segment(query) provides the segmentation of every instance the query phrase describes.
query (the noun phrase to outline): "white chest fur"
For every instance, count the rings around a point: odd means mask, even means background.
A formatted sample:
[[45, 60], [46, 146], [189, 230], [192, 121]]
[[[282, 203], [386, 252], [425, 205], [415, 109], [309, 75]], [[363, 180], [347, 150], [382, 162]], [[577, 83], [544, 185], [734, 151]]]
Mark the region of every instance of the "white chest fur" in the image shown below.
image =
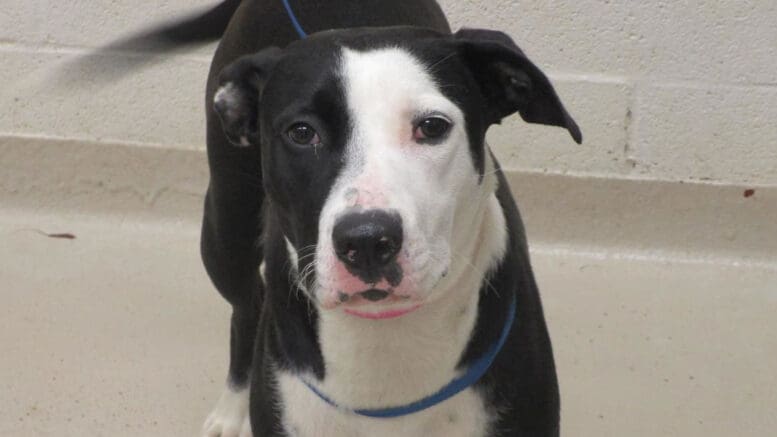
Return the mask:
[[[414, 312], [398, 319], [373, 322], [334, 312], [319, 314], [319, 338], [326, 369], [326, 378], [314, 383], [326, 395], [345, 407], [372, 409], [406, 405], [436, 392], [460, 374], [455, 368], [470, 338], [477, 316], [479, 275], [462, 275], [457, 287], [447, 293], [442, 302], [422, 307]], [[279, 373], [278, 382], [283, 424], [290, 437], [484, 437], [493, 418], [480, 394], [470, 388], [443, 402], [420, 412], [396, 418], [386, 419], [369, 418], [338, 410], [320, 398], [294, 374]]]
[[278, 389], [282, 405], [283, 422], [286, 433], [291, 437], [484, 437], [488, 428], [489, 417], [481, 397], [473, 389], [468, 389], [442, 403], [421, 412], [393, 419], [374, 419], [339, 411], [318, 397], [295, 376], [287, 373], [280, 373], [278, 377]]
[[[345, 407], [374, 409], [406, 405], [436, 392], [460, 374], [455, 368], [470, 338], [477, 319], [479, 275], [462, 275], [456, 282], [460, 287], [452, 287], [441, 301], [424, 306], [412, 313], [397, 319], [380, 321], [363, 320], [336, 311], [319, 313], [319, 338], [327, 376], [314, 384], [326, 395]], [[420, 412], [391, 419], [368, 418], [337, 409], [320, 398], [295, 375], [281, 372], [278, 376], [278, 390], [283, 413], [282, 421], [289, 436], [300, 437], [485, 437], [491, 417], [481, 394], [470, 388], [443, 402]]]

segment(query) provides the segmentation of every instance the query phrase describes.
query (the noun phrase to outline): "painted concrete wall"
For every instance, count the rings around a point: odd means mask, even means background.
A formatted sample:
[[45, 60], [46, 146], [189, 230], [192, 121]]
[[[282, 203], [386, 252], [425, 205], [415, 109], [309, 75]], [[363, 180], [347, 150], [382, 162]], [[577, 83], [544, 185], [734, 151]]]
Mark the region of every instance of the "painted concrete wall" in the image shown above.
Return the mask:
[[[552, 77], [563, 100], [584, 130], [585, 142], [579, 147], [560, 129], [525, 125], [517, 116], [491, 132], [490, 141], [507, 169], [629, 178], [777, 185], [777, 25], [777, 3], [773, 0], [664, 1], [560, 0], [525, 1], [493, 0], [441, 0], [455, 27], [486, 27], [508, 31], [531, 58]], [[131, 0], [2, 0], [0, 18], [0, 135], [62, 138], [192, 149], [204, 149], [203, 89], [212, 46], [152, 63], [134, 74], [104, 86], [78, 87], [51, 75], [66, 62], [135, 29], [215, 2], [210, 0], [135, 1]], [[129, 68], [136, 61], [151, 61], [144, 52], [110, 53], [91, 66], [100, 69], [99, 61]]]

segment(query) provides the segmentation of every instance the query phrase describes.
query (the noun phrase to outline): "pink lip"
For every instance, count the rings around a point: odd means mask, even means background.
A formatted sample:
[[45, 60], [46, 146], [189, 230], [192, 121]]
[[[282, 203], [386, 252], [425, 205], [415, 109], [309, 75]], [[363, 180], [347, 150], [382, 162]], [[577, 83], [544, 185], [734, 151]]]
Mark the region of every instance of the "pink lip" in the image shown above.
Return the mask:
[[377, 313], [370, 313], [358, 311], [350, 308], [345, 308], [344, 310], [347, 314], [366, 319], [375, 320], [383, 320], [397, 318], [405, 315], [414, 311], [418, 309], [422, 305], [417, 305], [412, 307], [404, 309], [398, 310], [393, 310]]

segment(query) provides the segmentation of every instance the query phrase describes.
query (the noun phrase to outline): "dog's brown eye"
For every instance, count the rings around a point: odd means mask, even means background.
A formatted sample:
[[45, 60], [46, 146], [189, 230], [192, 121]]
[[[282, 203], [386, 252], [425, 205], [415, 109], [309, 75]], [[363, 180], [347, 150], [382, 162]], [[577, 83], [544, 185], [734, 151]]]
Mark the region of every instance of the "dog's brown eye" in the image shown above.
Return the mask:
[[419, 140], [430, 140], [432, 141], [442, 139], [449, 131], [451, 127], [451, 122], [444, 118], [439, 116], [434, 116], [432, 117], [426, 118], [420, 121], [416, 127], [414, 133], [414, 139]]
[[302, 145], [318, 145], [321, 141], [317, 132], [309, 125], [305, 123], [297, 123], [290, 128], [287, 132], [288, 137], [295, 143]]

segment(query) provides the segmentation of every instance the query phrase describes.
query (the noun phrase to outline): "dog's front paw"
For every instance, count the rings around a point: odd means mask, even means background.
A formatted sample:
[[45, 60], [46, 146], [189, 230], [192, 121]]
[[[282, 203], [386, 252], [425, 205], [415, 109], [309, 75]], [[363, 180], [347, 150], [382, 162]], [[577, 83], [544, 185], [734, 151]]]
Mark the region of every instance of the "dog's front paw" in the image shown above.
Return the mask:
[[228, 387], [221, 396], [214, 409], [207, 418], [203, 427], [203, 437], [253, 437], [249, 417], [249, 393], [248, 389], [243, 389], [239, 391], [235, 391]]

